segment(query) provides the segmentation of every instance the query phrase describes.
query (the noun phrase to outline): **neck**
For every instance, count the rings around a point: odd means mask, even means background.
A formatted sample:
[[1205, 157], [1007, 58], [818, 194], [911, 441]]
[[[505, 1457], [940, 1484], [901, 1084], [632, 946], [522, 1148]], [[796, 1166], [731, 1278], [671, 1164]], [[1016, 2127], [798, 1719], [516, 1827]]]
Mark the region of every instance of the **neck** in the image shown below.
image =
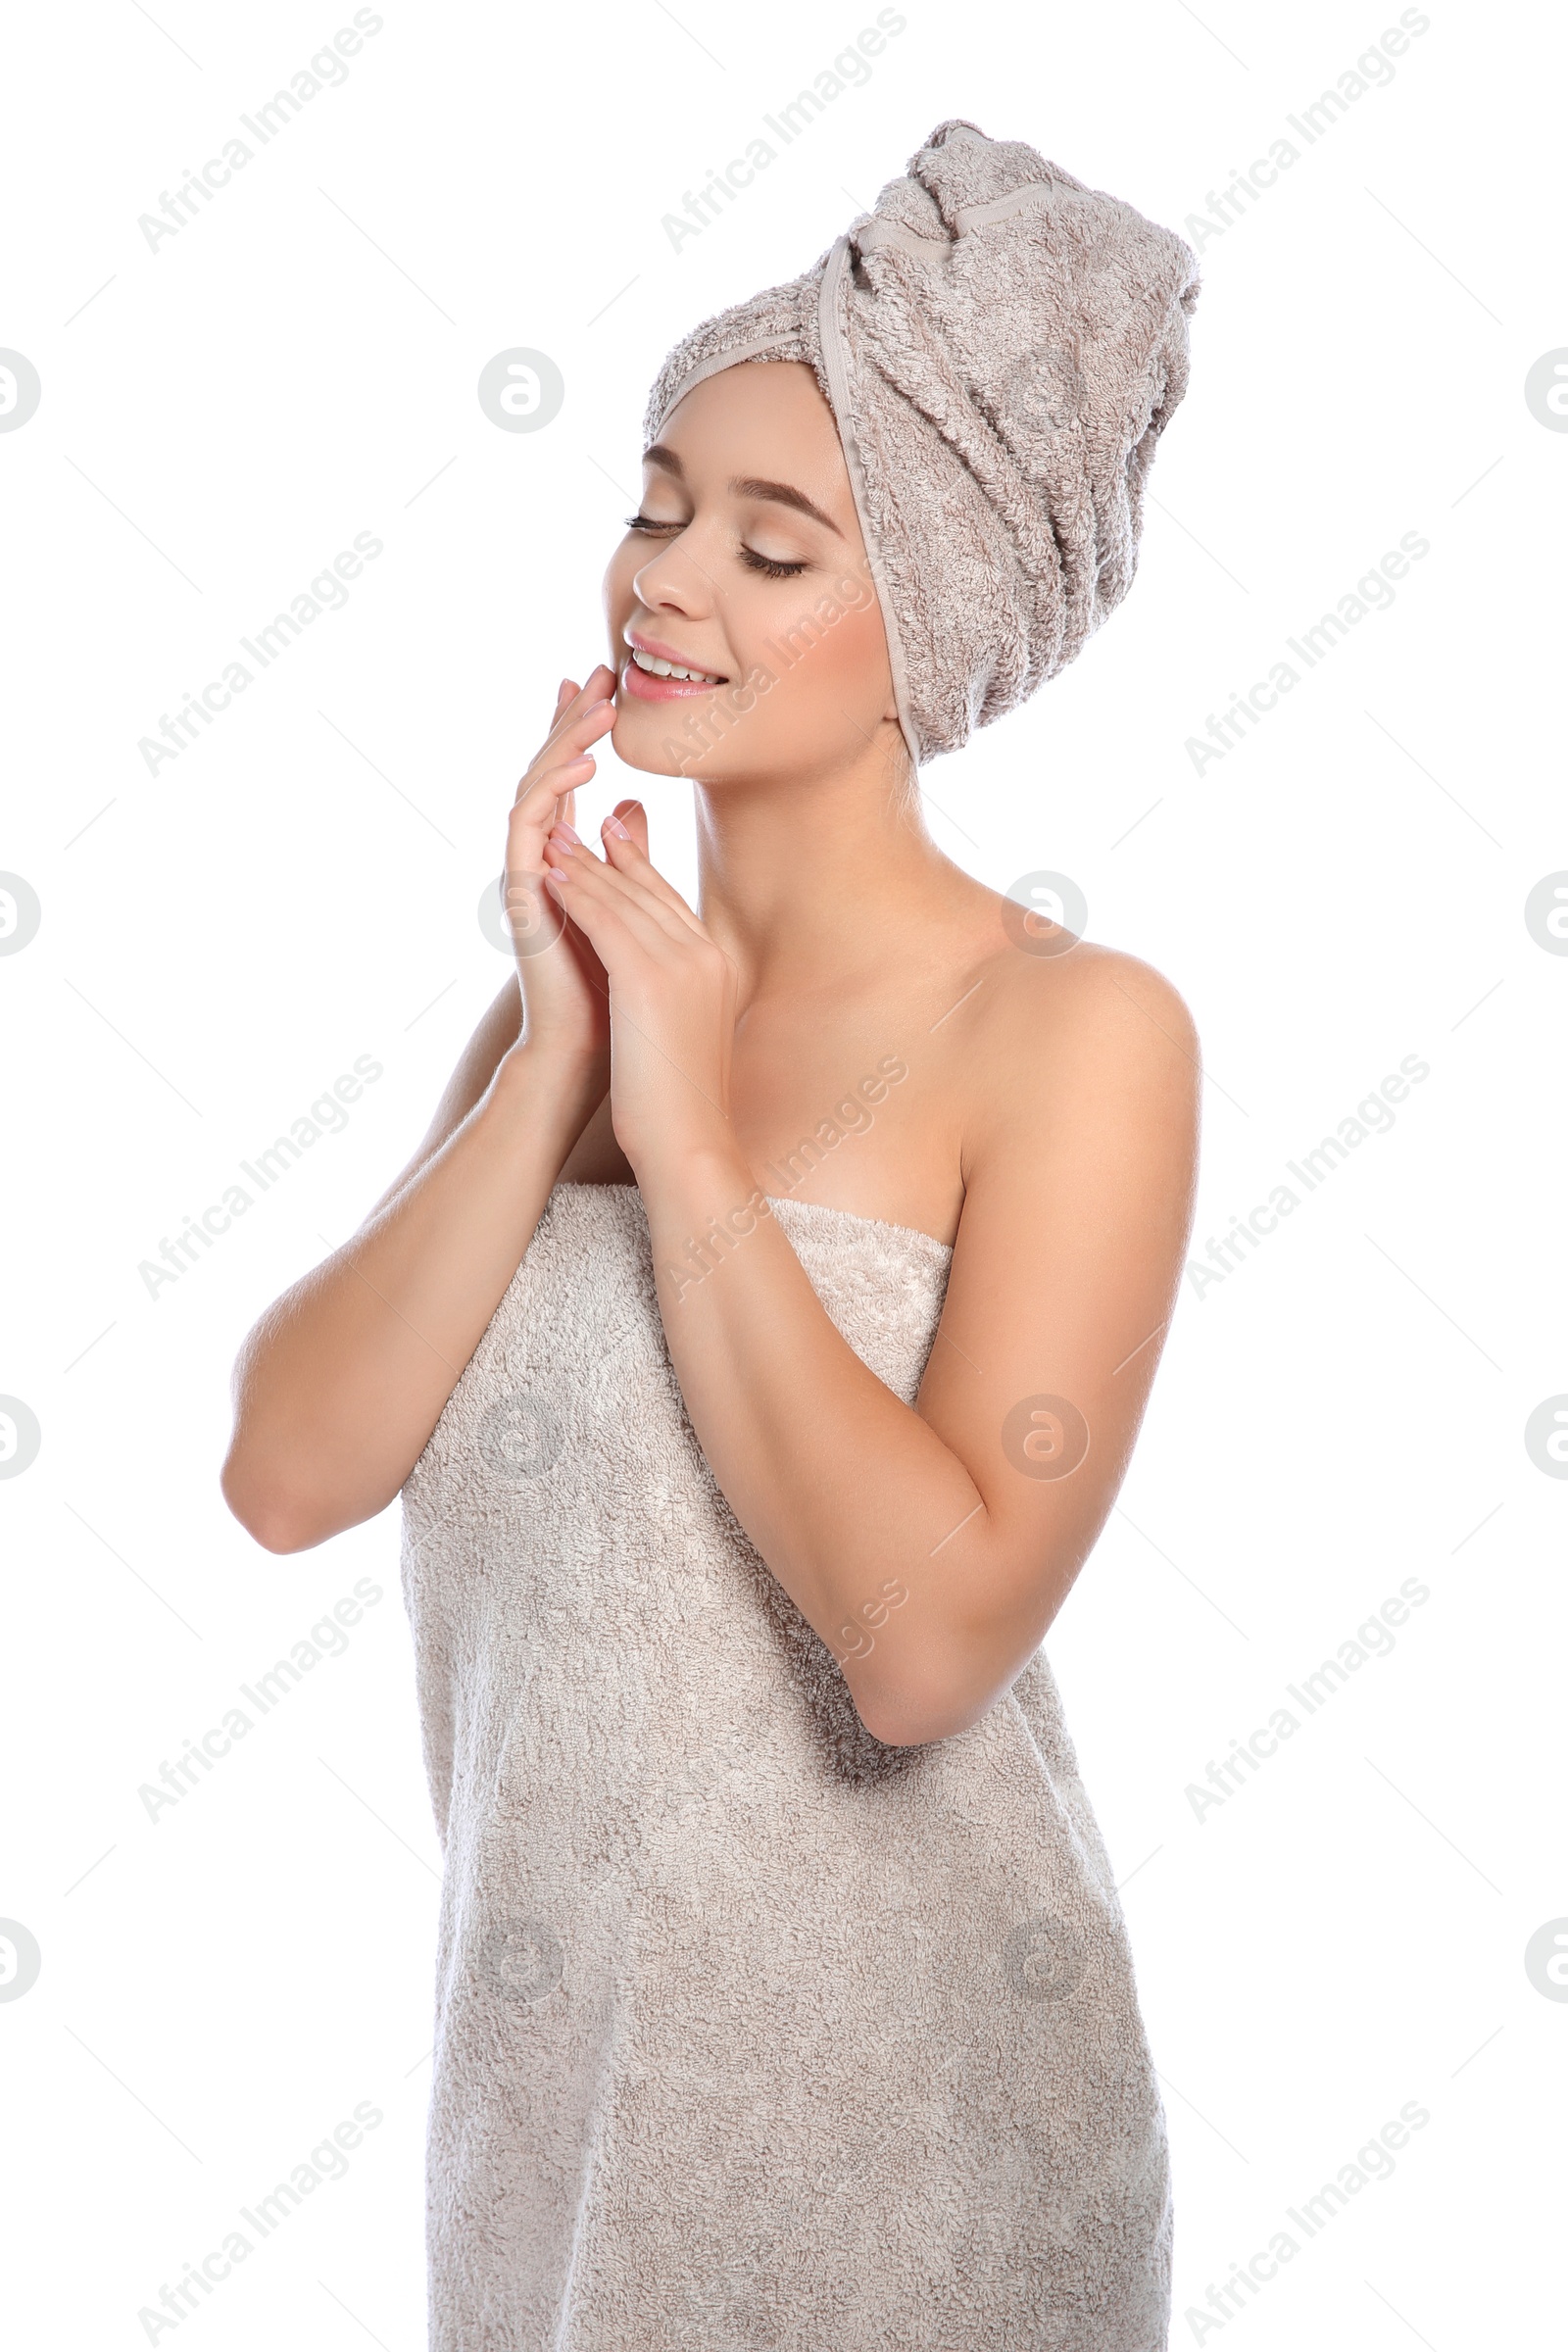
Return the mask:
[[881, 963], [899, 943], [906, 950], [912, 927], [948, 897], [958, 871], [931, 840], [900, 737], [898, 759], [876, 741], [854, 765], [827, 773], [727, 785], [696, 783], [700, 910], [706, 927], [739, 967], [742, 1009], [761, 994], [830, 990], [836, 977]]

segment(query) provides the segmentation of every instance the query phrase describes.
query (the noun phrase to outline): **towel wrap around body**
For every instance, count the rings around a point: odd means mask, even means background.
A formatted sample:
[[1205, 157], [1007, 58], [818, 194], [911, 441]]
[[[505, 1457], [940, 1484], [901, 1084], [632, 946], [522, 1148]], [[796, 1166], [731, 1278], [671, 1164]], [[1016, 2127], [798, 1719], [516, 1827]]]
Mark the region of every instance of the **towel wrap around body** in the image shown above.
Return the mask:
[[[1171, 2222], [1164, 2120], [1138, 2011], [1123, 1917], [1043, 1651], [974, 1726], [922, 1747], [885, 1747], [862, 1728], [836, 1661], [747, 1540], [706, 1466], [663, 1342], [642, 1197], [633, 1186], [557, 1185], [531, 1245], [406, 1485], [403, 1567], [430, 1788], [444, 1853], [428, 2159], [431, 2352], [1165, 2352]], [[913, 1402], [941, 1310], [952, 1252], [931, 1236], [792, 1199], [771, 1208], [842, 1336], [896, 1396]]]

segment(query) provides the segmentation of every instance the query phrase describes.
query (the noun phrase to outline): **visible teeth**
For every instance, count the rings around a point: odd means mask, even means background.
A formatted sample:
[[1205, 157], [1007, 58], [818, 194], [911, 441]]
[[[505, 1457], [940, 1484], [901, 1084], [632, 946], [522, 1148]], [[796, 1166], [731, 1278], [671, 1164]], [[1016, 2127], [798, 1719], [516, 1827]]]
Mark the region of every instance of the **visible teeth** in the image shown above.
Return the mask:
[[680, 666], [633, 647], [631, 651], [631, 659], [643, 671], [660, 676], [670, 676], [682, 680], [714, 684], [722, 682], [717, 675]]

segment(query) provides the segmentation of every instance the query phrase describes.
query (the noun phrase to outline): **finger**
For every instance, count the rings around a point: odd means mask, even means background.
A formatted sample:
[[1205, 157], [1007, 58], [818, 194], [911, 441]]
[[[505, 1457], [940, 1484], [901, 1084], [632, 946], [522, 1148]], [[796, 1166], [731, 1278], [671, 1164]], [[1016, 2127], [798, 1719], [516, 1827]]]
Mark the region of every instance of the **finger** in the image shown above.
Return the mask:
[[650, 952], [662, 947], [687, 946], [698, 927], [673, 893], [667, 901], [641, 887], [636, 880], [594, 857], [584, 846], [566, 842], [558, 826], [545, 841], [546, 869], [562, 871], [572, 894], [572, 906], [606, 904], [618, 909], [632, 927], [632, 933]]
[[584, 873], [571, 872], [576, 859], [565, 865], [547, 865], [544, 877], [545, 895], [582, 935], [598, 956], [612, 986], [628, 984], [635, 970], [663, 963], [673, 943], [643, 911], [595, 888]]
[[591, 707], [600, 702], [612, 702], [616, 684], [614, 673], [602, 663], [595, 667], [581, 686], [568, 677], [562, 681], [550, 728], [531, 766], [559, 741], [564, 731]]
[[700, 923], [677, 892], [636, 850], [630, 838], [623, 840], [607, 832], [603, 859], [578, 844], [575, 833], [557, 826], [547, 838], [547, 848], [559, 838], [560, 853], [577, 862], [585, 859], [594, 879], [603, 879], [658, 919], [672, 937], [683, 938], [693, 932], [706, 937]]
[[552, 813], [541, 808], [537, 820], [542, 838], [541, 843], [557, 825], [573, 826], [576, 785], [572, 785], [557, 797]]
[[557, 700], [545, 740], [546, 746], [553, 740], [569, 707], [581, 695], [582, 689], [575, 680], [568, 676], [563, 678], [558, 689]]
[[[706, 927], [678, 891], [649, 860], [646, 846], [646, 815], [637, 803], [622, 804], [601, 826], [607, 860], [624, 879], [639, 888], [686, 929], [708, 939]], [[642, 823], [634, 832], [629, 811], [635, 810]]]
[[645, 857], [650, 856], [648, 819], [645, 807], [637, 800], [623, 800], [617, 803], [612, 812], [613, 818], [623, 825]]
[[565, 797], [592, 780], [597, 765], [590, 754], [585, 755], [545, 770], [520, 790], [508, 818], [509, 839], [530, 837], [537, 853], [552, 827], [561, 820], [559, 812]]
[[[546, 790], [558, 797], [584, 781], [591, 770], [581, 767], [590, 748], [613, 724], [612, 711], [606, 714], [590, 723], [586, 717], [558, 743], [544, 748], [519, 780], [514, 796], [514, 808], [528, 805], [536, 815]], [[565, 784], [558, 780], [567, 768], [577, 770]]]
[[585, 888], [570, 871], [568, 864], [547, 862], [543, 870], [544, 894], [591, 947], [609, 976], [616, 959], [615, 947], [626, 942], [625, 927], [614, 908]]
[[594, 700], [604, 689], [603, 681], [608, 680], [612, 687], [615, 682], [615, 674], [609, 665], [601, 662], [594, 667], [581, 684], [568, 676], [563, 679], [558, 690], [557, 708], [583, 694]]
[[506, 862], [507, 871], [537, 876], [543, 871], [546, 842], [552, 830], [562, 822], [570, 823], [569, 814], [564, 820], [560, 811], [568, 805], [577, 786], [591, 781], [596, 764], [588, 754], [579, 760], [546, 772], [514, 807], [508, 817]]
[[[519, 780], [514, 798], [514, 808], [527, 807], [537, 816], [547, 789], [554, 798], [587, 781], [595, 765], [590, 759], [584, 766], [588, 746], [603, 737], [614, 723], [614, 706], [609, 699], [603, 699], [567, 713]], [[575, 770], [564, 784], [559, 779], [567, 768]]]
[[606, 711], [613, 712], [612, 680], [608, 691], [597, 676], [562, 707], [543, 743], [530, 763], [530, 769], [566, 743], [576, 743], [582, 724], [590, 718], [600, 722]]
[[714, 1100], [683, 1066], [678, 1054], [662, 1046], [632, 1018], [626, 1004], [630, 968], [639, 955], [644, 961], [660, 954], [659, 943], [646, 937], [645, 917], [587, 886], [586, 870], [575, 880], [570, 869], [583, 866], [580, 852], [573, 858], [546, 869], [547, 892], [598, 956], [610, 985], [609, 1001], [612, 1023], [622, 1019], [647, 1040], [676, 1073], [687, 1079], [711, 1103]]

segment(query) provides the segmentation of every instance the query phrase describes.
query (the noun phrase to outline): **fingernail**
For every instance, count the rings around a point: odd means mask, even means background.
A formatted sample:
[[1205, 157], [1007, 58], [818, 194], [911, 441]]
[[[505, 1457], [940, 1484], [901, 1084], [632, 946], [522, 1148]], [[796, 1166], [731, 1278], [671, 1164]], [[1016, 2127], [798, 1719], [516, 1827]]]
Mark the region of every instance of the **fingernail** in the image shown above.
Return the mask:
[[587, 714], [592, 714], [602, 710], [612, 708], [612, 697], [604, 696], [597, 699], [587, 707]]
[[602, 832], [622, 839], [630, 839], [631, 837], [627, 828], [618, 818], [612, 814], [603, 821]]
[[551, 838], [558, 841], [564, 840], [566, 845], [573, 848], [581, 845], [581, 837], [568, 822], [561, 820], [553, 827]]

